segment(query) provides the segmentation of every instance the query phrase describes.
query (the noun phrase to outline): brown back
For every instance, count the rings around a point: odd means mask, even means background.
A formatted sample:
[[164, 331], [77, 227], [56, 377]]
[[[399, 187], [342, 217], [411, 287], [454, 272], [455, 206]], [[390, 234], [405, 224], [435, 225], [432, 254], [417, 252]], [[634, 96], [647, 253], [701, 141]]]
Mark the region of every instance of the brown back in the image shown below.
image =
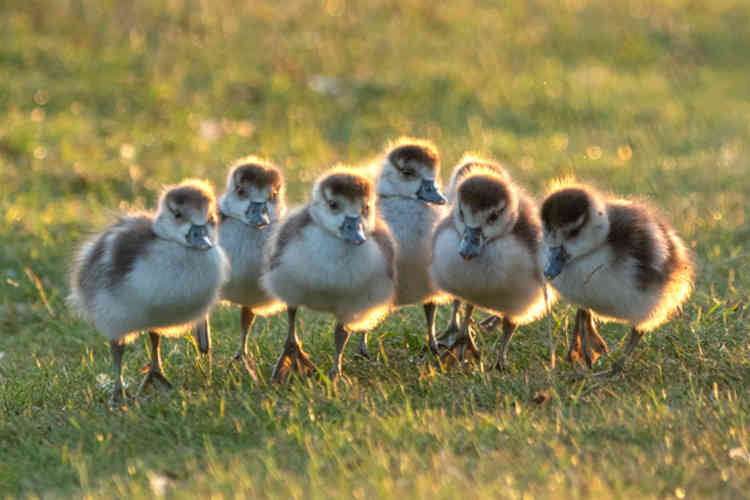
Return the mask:
[[387, 273], [389, 278], [394, 279], [395, 271], [395, 248], [393, 240], [384, 222], [378, 219], [376, 223], [376, 227], [371, 235], [382, 252], [386, 259], [387, 267]]
[[519, 200], [518, 218], [512, 230], [512, 234], [519, 238], [533, 256], [537, 254], [541, 243], [542, 235], [541, 225], [534, 202], [525, 195], [522, 195]]
[[280, 265], [282, 256], [285, 248], [295, 239], [299, 237], [306, 226], [313, 222], [307, 207], [304, 208], [289, 216], [281, 225], [279, 229], [279, 233], [275, 240], [275, 245], [270, 256], [269, 263], [270, 269], [275, 269]]
[[[640, 289], [644, 290], [653, 286], [661, 286], [665, 284], [672, 273], [678, 270], [680, 264], [675, 243], [668, 230], [666, 224], [652, 213], [649, 207], [639, 204], [609, 204], [607, 210], [610, 223], [610, 229], [607, 240], [619, 260], [630, 256], [636, 261], [637, 269], [636, 278]], [[661, 264], [657, 260], [658, 255], [657, 248], [659, 244], [652, 231], [654, 222], [663, 240], [667, 242], [667, 260]]]

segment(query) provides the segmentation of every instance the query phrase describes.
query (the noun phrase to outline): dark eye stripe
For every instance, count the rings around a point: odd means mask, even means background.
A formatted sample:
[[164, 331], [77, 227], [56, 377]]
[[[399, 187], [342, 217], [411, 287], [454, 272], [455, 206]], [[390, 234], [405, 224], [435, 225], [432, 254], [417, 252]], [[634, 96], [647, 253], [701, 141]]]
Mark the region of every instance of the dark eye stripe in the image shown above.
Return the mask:
[[576, 227], [572, 229], [568, 232], [568, 237], [571, 238], [576, 237], [580, 232], [585, 224], [585, 220], [584, 222], [580, 224]]

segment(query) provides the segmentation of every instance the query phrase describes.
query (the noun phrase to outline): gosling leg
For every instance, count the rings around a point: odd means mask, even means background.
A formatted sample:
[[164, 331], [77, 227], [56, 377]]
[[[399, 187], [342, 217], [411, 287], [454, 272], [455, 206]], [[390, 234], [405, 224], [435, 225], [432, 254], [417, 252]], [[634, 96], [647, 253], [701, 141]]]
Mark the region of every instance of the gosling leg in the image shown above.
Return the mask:
[[506, 371], [506, 357], [510, 342], [516, 330], [517, 325], [506, 317], [502, 317], [503, 335], [498, 353], [498, 357], [494, 367], [499, 371]]
[[629, 339], [622, 356], [618, 360], [614, 362], [612, 369], [604, 372], [597, 373], [597, 375], [613, 376], [623, 372], [626, 363], [635, 348], [643, 337], [645, 333], [633, 328], [630, 333]]
[[459, 311], [461, 303], [457, 298], [452, 304], [451, 315], [449, 323], [446, 328], [437, 338], [438, 345], [442, 347], [449, 347], [455, 342], [455, 338], [459, 331]]
[[348, 341], [351, 332], [340, 323], [337, 323], [335, 329], [334, 336], [335, 334], [335, 340], [336, 352], [334, 362], [329, 374], [329, 377], [333, 383], [342, 375], [342, 362], [344, 349]]
[[587, 366], [591, 368], [602, 354], [608, 353], [608, 349], [606, 343], [599, 334], [592, 314], [587, 310], [582, 320], [582, 344], [584, 356]]
[[582, 309], [577, 309], [574, 327], [571, 333], [569, 341], [569, 346], [567, 355], [568, 361], [574, 364], [584, 356], [581, 337], [582, 337], [582, 325], [586, 315], [586, 311]]
[[434, 302], [426, 302], [423, 306], [426, 321], [427, 331], [427, 346], [434, 355], [437, 355], [439, 348], [437, 338], [436, 339], [435, 323], [437, 307]]
[[288, 336], [282, 353], [274, 367], [271, 377], [272, 382], [278, 383], [288, 378], [293, 370], [301, 374], [307, 374], [317, 369], [303, 349], [300, 341], [296, 334], [295, 321], [297, 308], [287, 308], [288, 320]]
[[252, 328], [256, 316], [249, 307], [243, 306], [241, 310], [241, 335], [240, 344], [238, 350], [233, 357], [233, 361], [240, 362], [253, 381], [257, 384], [258, 382], [258, 378], [257, 371], [254, 360], [247, 351], [247, 338]]
[[139, 393], [143, 391], [148, 385], [153, 385], [158, 391], [165, 392], [172, 389], [172, 385], [165, 377], [163, 371], [161, 353], [161, 336], [153, 332], [149, 332], [151, 359], [148, 372], [142, 381], [139, 388]]
[[452, 346], [443, 354], [442, 361], [447, 361], [450, 359], [454, 359], [462, 363], [472, 357], [477, 361], [480, 361], [480, 354], [473, 337], [471, 330], [472, 314], [475, 307], [467, 302], [464, 306], [464, 317], [462, 326], [460, 331]]
[[490, 315], [479, 323], [480, 328], [486, 331], [491, 331], [498, 327], [500, 323], [502, 318], [496, 315]]
[[110, 340], [110, 347], [113, 363], [114, 381], [114, 385], [109, 402], [110, 407], [115, 408], [119, 408], [124, 404], [126, 396], [122, 378], [122, 357], [125, 350], [125, 344], [120, 344], [118, 340]]
[[356, 354], [368, 360], [372, 359], [368, 351], [367, 346], [367, 342], [369, 331], [362, 331], [361, 333], [360, 342]]
[[206, 315], [202, 321], [201, 321], [195, 326], [193, 331], [198, 348], [200, 353], [207, 354], [211, 351], [211, 333], [209, 320], [210, 316]]

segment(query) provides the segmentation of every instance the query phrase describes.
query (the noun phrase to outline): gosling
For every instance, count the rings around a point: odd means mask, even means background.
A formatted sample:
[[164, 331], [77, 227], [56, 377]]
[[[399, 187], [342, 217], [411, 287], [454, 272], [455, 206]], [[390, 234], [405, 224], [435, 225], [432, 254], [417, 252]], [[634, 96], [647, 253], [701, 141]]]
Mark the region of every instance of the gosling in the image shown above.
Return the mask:
[[[490, 172], [504, 178], [508, 176], [507, 171], [497, 162], [480, 157], [470, 153], [465, 153], [460, 160], [452, 173], [447, 194], [448, 198], [448, 202], [451, 206], [455, 204], [458, 185], [468, 176], [472, 173], [491, 171]], [[461, 301], [455, 298], [452, 303], [451, 313], [449, 323], [444, 331], [440, 335], [437, 340], [440, 347], [449, 347], [453, 344], [459, 331]], [[499, 318], [495, 315], [491, 315], [479, 324], [484, 328], [491, 329], [499, 322]]]
[[458, 335], [446, 354], [455, 356], [464, 362], [467, 353], [479, 360], [479, 353], [470, 332], [471, 314], [476, 306], [502, 316], [503, 336], [494, 366], [499, 370], [505, 370], [508, 346], [517, 326], [526, 324], [542, 316], [546, 312], [547, 301], [539, 256], [542, 234], [537, 207], [530, 197], [510, 179], [504, 171], [492, 167], [492, 163], [484, 161], [462, 166], [467, 172], [457, 172], [453, 177], [460, 176], [455, 188], [455, 201], [451, 213], [442, 220], [435, 232], [433, 247], [432, 276], [439, 287], [466, 302], [463, 321]]
[[116, 407], [123, 404], [122, 358], [125, 348], [141, 331], [149, 330], [151, 361], [148, 372], [141, 384], [141, 389], [150, 384], [163, 391], [172, 387], [163, 374], [160, 346], [161, 336], [179, 335], [208, 313], [217, 301], [220, 288], [228, 274], [228, 261], [223, 251], [217, 244], [216, 207], [213, 189], [209, 183], [188, 179], [179, 185], [166, 188], [161, 194], [157, 213], [131, 213], [123, 216], [113, 225], [85, 242], [77, 252], [71, 277], [69, 303], [101, 332], [109, 336], [115, 383], [109, 404]]
[[[435, 332], [436, 299], [442, 294], [429, 275], [433, 230], [444, 213], [443, 206], [447, 199], [441, 194], [438, 184], [439, 180], [440, 156], [434, 145], [427, 141], [401, 137], [386, 153], [379, 170], [376, 187], [378, 213], [388, 225], [398, 247], [396, 263], [398, 279], [396, 289], [395, 306], [423, 304], [427, 328], [427, 345], [436, 355], [438, 348]], [[366, 347], [366, 332], [362, 335], [359, 352], [362, 356], [369, 358]]]
[[329, 376], [334, 380], [341, 375], [343, 350], [349, 338], [351, 329], [361, 330], [375, 326], [388, 311], [393, 302], [396, 282], [395, 257], [395, 244], [385, 224], [375, 217], [375, 192], [368, 178], [346, 167], [337, 167], [323, 174], [315, 183], [310, 203], [293, 212], [277, 228], [265, 248], [263, 286], [272, 295], [287, 305], [289, 331], [285, 346], [272, 372], [272, 381], [278, 382], [286, 378], [292, 370], [303, 373], [316, 369], [309, 357], [303, 350], [295, 329], [296, 310], [301, 306], [333, 314], [336, 319], [335, 336], [336, 356]]
[[257, 381], [257, 373], [254, 364], [247, 351], [247, 338], [257, 315], [264, 316], [280, 311], [285, 306], [261, 287], [262, 259], [263, 248], [275, 224], [279, 221], [286, 211], [284, 182], [281, 171], [269, 161], [253, 156], [237, 160], [230, 168], [226, 190], [219, 201], [219, 240], [231, 263], [231, 273], [221, 292], [222, 299], [241, 305], [241, 332], [240, 343], [234, 359], [242, 364], [253, 379]]
[[600, 355], [607, 352], [607, 346], [596, 330], [595, 319], [625, 323], [632, 327], [623, 355], [614, 363], [612, 369], [599, 373], [613, 375], [622, 371], [627, 360], [645, 333], [654, 330], [679, 311], [693, 289], [694, 265], [689, 251], [670, 225], [647, 203], [605, 196], [592, 187], [566, 179], [549, 193], [543, 202], [541, 211], [544, 228], [544, 274], [552, 286], [567, 300], [579, 306], [569, 345], [568, 358], [571, 362], [584, 359], [590, 369]]

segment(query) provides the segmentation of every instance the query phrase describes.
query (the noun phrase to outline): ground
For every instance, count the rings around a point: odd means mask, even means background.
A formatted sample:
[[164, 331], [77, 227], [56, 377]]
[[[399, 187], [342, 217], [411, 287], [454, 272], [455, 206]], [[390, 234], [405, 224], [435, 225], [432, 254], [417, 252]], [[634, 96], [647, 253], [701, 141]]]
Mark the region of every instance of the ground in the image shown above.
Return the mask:
[[[322, 1], [246, 2], [179, 0], [31, 0], [4, 2], [0, 10], [0, 497], [148, 497], [163, 493], [170, 496], [355, 498], [540, 497], [740, 497], [750, 489], [750, 242], [747, 211], [750, 188], [750, 6], [746, 1], [546, 0], [515, 2]], [[406, 308], [394, 314], [371, 335], [372, 362], [356, 361], [350, 344], [344, 369], [351, 382], [334, 387], [314, 378], [283, 387], [253, 386], [249, 377], [229, 366], [238, 338], [239, 311], [222, 306], [215, 315], [213, 362], [201, 358], [189, 338], [165, 341], [165, 368], [176, 389], [166, 396], [145, 396], [125, 410], [110, 411], [106, 403], [111, 360], [105, 338], [65, 307], [66, 275], [75, 245], [123, 208], [152, 206], [161, 186], [188, 176], [206, 178], [222, 189], [229, 161], [244, 154], [265, 154], [285, 169], [292, 203], [303, 202], [317, 173], [336, 162], [364, 163], [380, 153], [388, 140], [404, 133], [430, 138], [441, 148], [444, 180], [464, 150], [497, 158], [538, 198], [553, 178], [570, 174], [622, 195], [651, 198], [664, 212], [696, 254], [697, 287], [682, 314], [646, 338], [625, 376], [603, 381], [582, 377], [561, 357], [574, 310], [563, 302], [545, 319], [520, 329], [510, 348], [510, 372], [439, 370], [422, 363], [423, 321], [420, 307]], [[249, 344], [265, 380], [282, 346], [286, 322], [282, 314], [259, 322]], [[305, 311], [299, 320], [305, 347], [325, 372], [332, 361], [332, 321]], [[134, 389], [148, 360], [143, 336], [126, 351], [125, 379]], [[616, 356], [627, 332], [621, 325], [600, 328]], [[550, 369], [547, 338], [558, 338], [558, 366]], [[479, 347], [491, 359], [497, 337], [484, 334]], [[438, 314], [441, 329], [448, 317], [445, 305]]]

